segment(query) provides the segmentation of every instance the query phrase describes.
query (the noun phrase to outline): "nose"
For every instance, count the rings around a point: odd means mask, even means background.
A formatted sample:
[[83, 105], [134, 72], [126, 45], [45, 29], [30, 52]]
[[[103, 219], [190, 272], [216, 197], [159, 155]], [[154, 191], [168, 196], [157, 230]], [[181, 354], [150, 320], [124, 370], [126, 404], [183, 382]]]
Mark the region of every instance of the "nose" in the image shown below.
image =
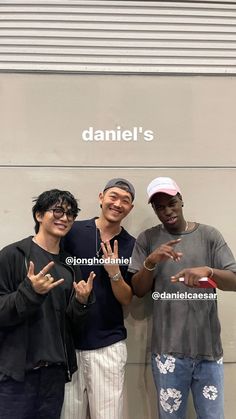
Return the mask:
[[172, 213], [172, 208], [168, 206], [166, 206], [164, 210], [164, 214], [168, 216]]
[[67, 221], [68, 220], [66, 212], [64, 212], [64, 214], [59, 218], [65, 220]]
[[114, 203], [115, 206], [120, 208], [121, 206], [121, 200], [119, 199], [117, 199]]

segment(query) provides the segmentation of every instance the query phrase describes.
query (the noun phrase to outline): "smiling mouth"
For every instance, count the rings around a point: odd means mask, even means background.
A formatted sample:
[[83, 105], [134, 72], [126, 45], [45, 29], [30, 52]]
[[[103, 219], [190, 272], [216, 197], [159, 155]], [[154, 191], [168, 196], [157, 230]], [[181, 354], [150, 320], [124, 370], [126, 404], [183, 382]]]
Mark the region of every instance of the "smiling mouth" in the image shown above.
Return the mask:
[[113, 208], [110, 208], [110, 210], [117, 214], [121, 214], [121, 211]]
[[60, 229], [65, 229], [68, 227], [66, 225], [62, 224], [55, 223], [56, 227], [58, 227]]
[[166, 221], [165, 223], [167, 224], [171, 224], [169, 225], [175, 224], [176, 220], [177, 222], [177, 217], [171, 217], [167, 220]]

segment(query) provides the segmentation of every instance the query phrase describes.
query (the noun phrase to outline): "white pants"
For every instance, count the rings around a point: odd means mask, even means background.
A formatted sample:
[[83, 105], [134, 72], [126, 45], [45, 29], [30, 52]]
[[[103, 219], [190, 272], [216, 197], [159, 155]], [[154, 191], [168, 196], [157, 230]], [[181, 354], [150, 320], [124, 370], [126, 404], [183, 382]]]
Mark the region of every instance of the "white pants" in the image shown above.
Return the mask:
[[109, 346], [93, 350], [89, 350], [77, 351], [78, 371], [73, 374], [72, 381], [66, 384], [65, 391], [65, 396], [61, 419], [87, 419], [87, 417], [91, 419], [123, 419], [123, 392], [125, 367], [127, 359], [127, 351], [125, 341], [121, 341]]

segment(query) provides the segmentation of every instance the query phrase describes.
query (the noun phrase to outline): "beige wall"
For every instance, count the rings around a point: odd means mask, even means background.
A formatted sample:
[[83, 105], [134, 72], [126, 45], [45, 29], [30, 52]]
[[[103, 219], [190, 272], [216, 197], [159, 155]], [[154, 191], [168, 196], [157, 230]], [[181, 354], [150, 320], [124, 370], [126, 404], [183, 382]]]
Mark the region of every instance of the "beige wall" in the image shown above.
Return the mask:
[[[214, 225], [221, 231], [236, 255], [236, 242], [234, 225], [236, 184], [235, 145], [236, 123], [234, 106], [236, 91], [236, 77], [187, 77], [135, 76], [4, 74], [0, 76], [0, 179], [2, 202], [0, 209], [1, 221], [1, 247], [32, 233], [33, 225], [31, 214], [32, 198], [44, 190], [55, 187], [68, 189], [78, 197], [82, 208], [81, 219], [97, 215], [99, 211], [97, 196], [107, 179], [118, 176], [126, 177], [135, 184], [137, 195], [134, 209], [125, 222], [125, 226], [135, 235], [157, 221], [146, 201], [146, 186], [155, 176], [166, 175], [175, 178], [182, 188], [186, 219]], [[128, 330], [128, 357], [125, 414], [124, 419], [155, 419], [155, 392], [150, 371], [151, 297], [147, 296], [142, 300], [134, 299], [133, 303], [125, 312], [126, 323]], [[236, 405], [233, 389], [236, 383], [236, 364], [235, 345], [236, 341], [235, 304], [235, 293], [220, 293], [218, 299], [225, 353], [226, 399], [226, 419], [233, 419]], [[146, 142], [140, 135], [137, 141], [82, 141], [82, 134], [90, 125], [96, 129], [110, 130], [120, 126], [124, 129], [139, 127], [154, 131], [154, 141]], [[188, 419], [195, 418], [190, 400]]]
[[[173, 77], [150, 76], [42, 75], [0, 74], [1, 116], [1, 152], [0, 163], [7, 164], [67, 165], [126, 166], [173, 166], [234, 165], [234, 137], [236, 125], [234, 104], [235, 100], [236, 78], [230, 77]], [[111, 129], [121, 126], [125, 129], [136, 127], [152, 130], [156, 140], [146, 143], [141, 137], [138, 141], [104, 142], [82, 142], [82, 132], [90, 126], [96, 129]], [[46, 150], [43, 144], [47, 144]]]

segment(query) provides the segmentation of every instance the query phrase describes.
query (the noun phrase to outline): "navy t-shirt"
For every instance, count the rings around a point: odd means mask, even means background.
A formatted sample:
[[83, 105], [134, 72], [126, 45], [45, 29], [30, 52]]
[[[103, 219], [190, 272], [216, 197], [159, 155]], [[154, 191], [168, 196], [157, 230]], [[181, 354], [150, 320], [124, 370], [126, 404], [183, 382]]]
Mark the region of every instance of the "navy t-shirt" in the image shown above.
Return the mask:
[[[81, 265], [82, 277], [86, 281], [91, 271], [95, 272], [96, 276], [94, 280], [94, 289], [96, 300], [90, 309], [82, 329], [73, 331], [75, 344], [76, 348], [83, 350], [95, 349], [108, 346], [126, 338], [127, 334], [124, 324], [122, 307], [113, 294], [109, 276], [102, 265]], [[102, 253], [100, 246], [101, 242], [100, 235], [95, 223], [95, 218], [83, 221], [76, 221], [73, 225], [70, 231], [63, 241], [64, 245], [66, 251], [77, 258], [92, 258], [96, 257], [98, 252], [101, 259]], [[135, 240], [126, 230], [122, 228], [121, 232], [110, 241], [113, 249], [114, 240], [118, 240], [118, 248], [119, 258], [130, 258], [131, 256]], [[122, 275], [125, 280], [128, 264], [120, 267]]]

